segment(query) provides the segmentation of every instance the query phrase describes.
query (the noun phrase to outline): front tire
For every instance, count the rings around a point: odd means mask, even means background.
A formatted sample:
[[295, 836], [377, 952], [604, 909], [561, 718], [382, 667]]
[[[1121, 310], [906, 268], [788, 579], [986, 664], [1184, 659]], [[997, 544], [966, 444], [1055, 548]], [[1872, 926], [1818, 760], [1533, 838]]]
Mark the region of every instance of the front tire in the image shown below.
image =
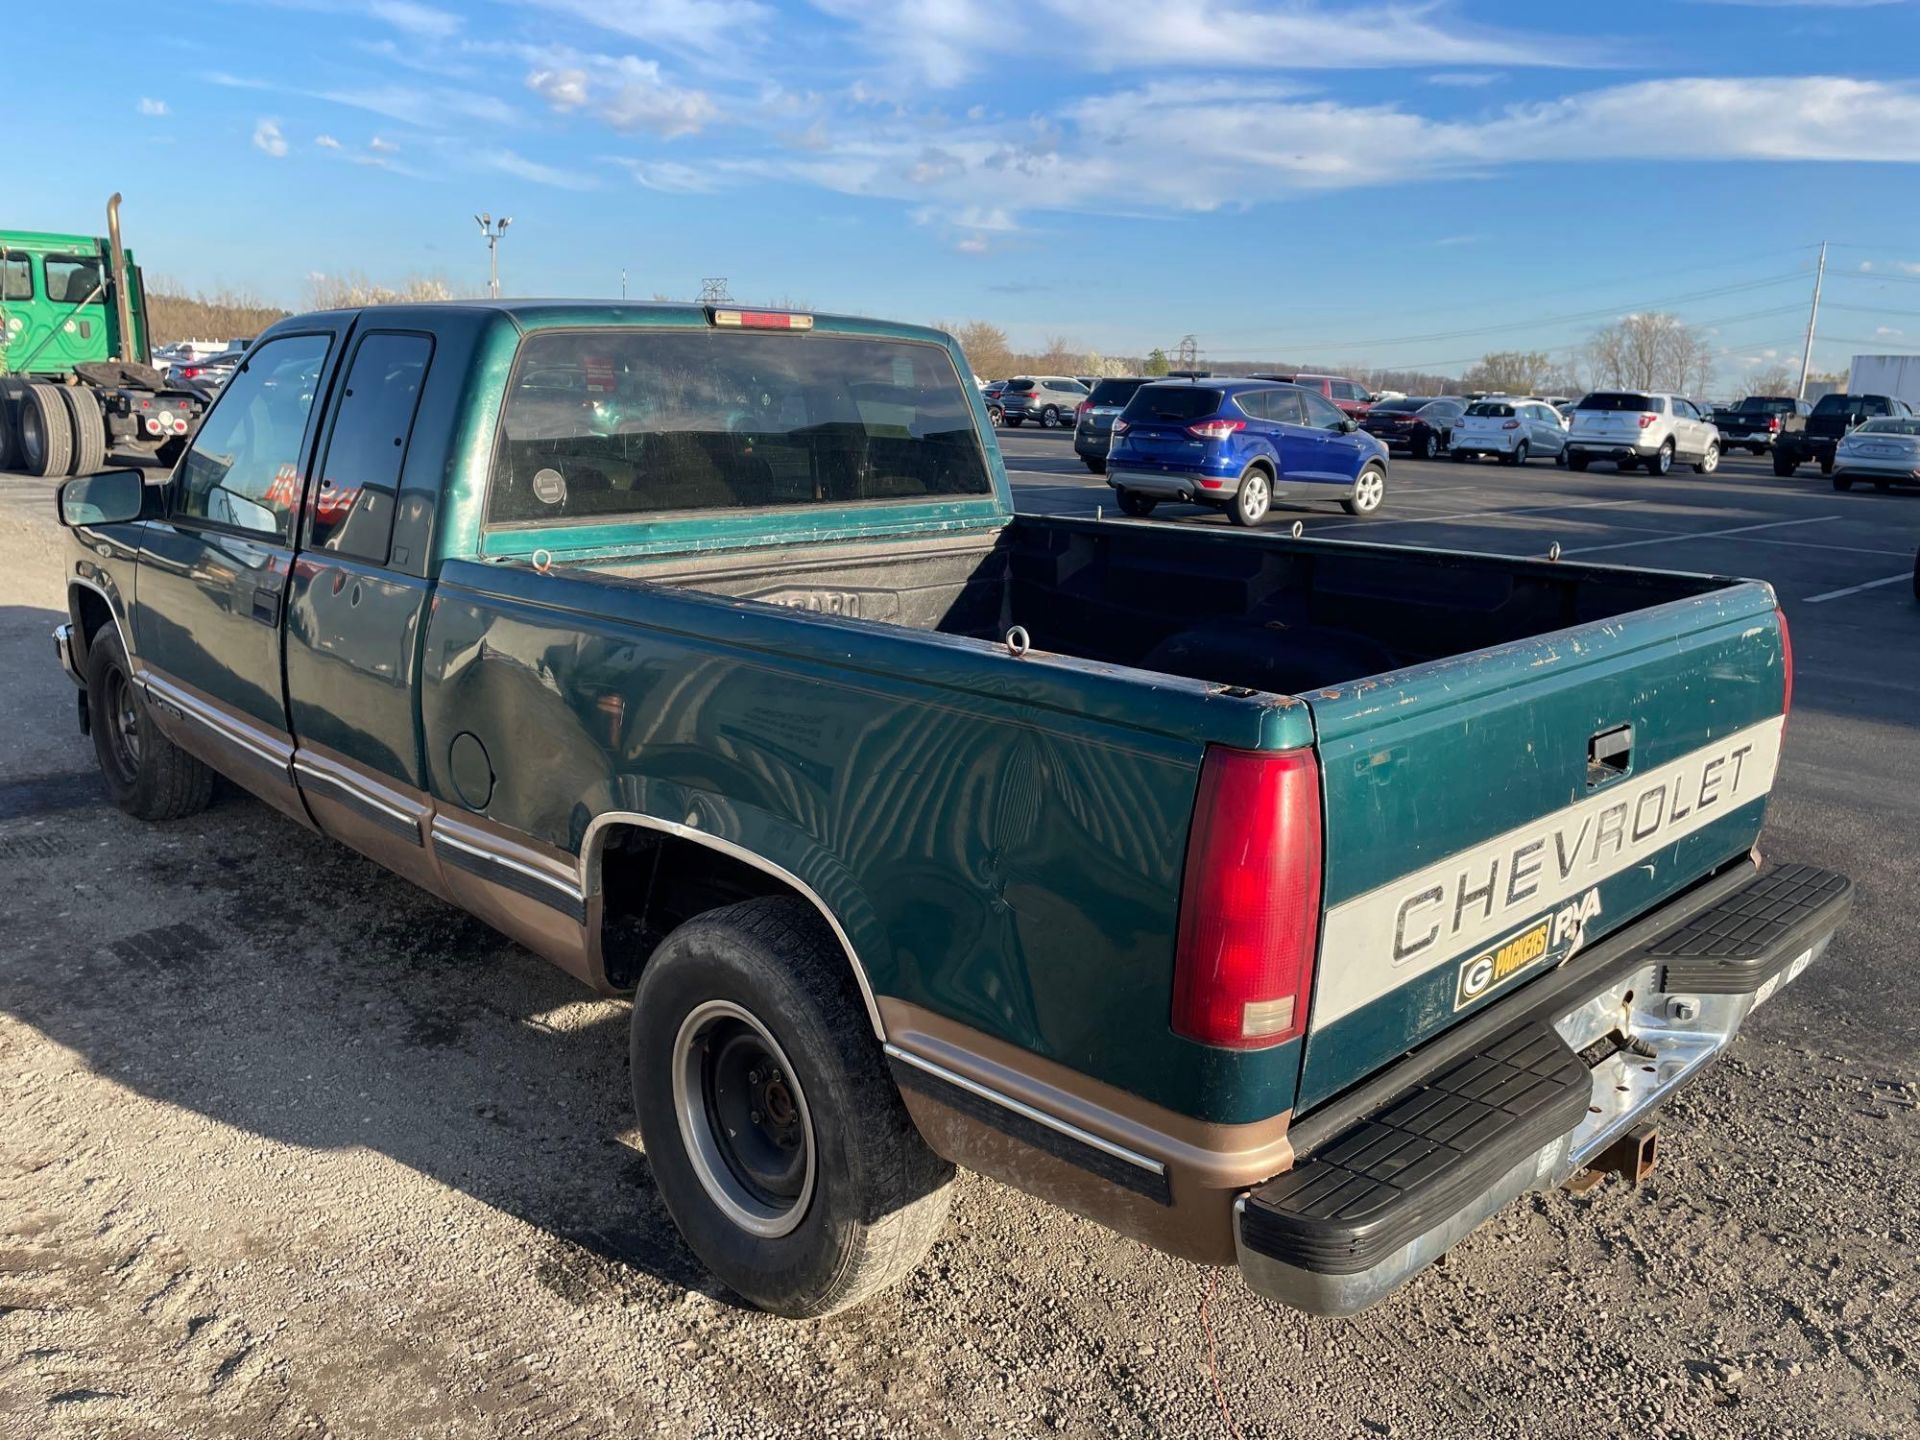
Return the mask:
[[1717, 470], [1721, 456], [1720, 447], [1716, 444], [1710, 444], [1700, 461], [1695, 463], [1694, 467], [1696, 474], [1711, 474]]
[[1157, 498], [1124, 488], [1116, 488], [1117, 504], [1124, 514], [1137, 518], [1144, 518], [1152, 514], [1157, 504]]
[[1370, 465], [1364, 468], [1356, 479], [1353, 493], [1341, 502], [1344, 510], [1350, 515], [1358, 517], [1367, 517], [1378, 511], [1384, 500], [1386, 480], [1385, 474], [1378, 467]]
[[1834, 475], [1831, 481], [1833, 489], [1837, 491], [1851, 491], [1854, 482], [1850, 476]]
[[647, 963], [635, 994], [630, 1035], [631, 1076], [642, 1139], [661, 1197], [690, 1248], [717, 1278], [760, 1309], [797, 1319], [831, 1315], [905, 1278], [921, 1261], [945, 1225], [954, 1167], [929, 1149], [906, 1111], [839, 943], [811, 905], [784, 895], [751, 900], [698, 915], [672, 932]]
[[172, 743], [154, 727], [145, 698], [133, 676], [117, 628], [108, 625], [97, 632], [88, 647], [86, 700], [89, 726], [99, 764], [112, 799], [121, 810], [142, 820], [172, 821], [198, 813], [211, 802], [213, 770]]
[[1227, 506], [1230, 521], [1236, 526], [1249, 527], [1260, 525], [1270, 511], [1272, 500], [1272, 482], [1264, 469], [1253, 467], [1244, 472], [1237, 491]]

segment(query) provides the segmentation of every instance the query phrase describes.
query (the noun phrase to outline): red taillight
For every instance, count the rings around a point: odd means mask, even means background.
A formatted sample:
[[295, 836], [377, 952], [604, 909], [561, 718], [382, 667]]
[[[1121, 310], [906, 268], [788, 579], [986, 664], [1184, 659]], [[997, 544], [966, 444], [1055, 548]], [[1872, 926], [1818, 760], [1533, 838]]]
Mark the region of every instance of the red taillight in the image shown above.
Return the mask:
[[1092, 408], [1089, 400], [1084, 400], [1075, 405], [1075, 412], [1076, 416], [1083, 415]]
[[1644, 413], [1638, 416], [1639, 428], [1643, 430], [1651, 426], [1656, 422], [1658, 418], [1657, 414], [1649, 413]]
[[1794, 670], [1793, 652], [1787, 618], [1783, 609], [1775, 608], [1779, 632], [1783, 671], [1783, 691], [1782, 712], [1783, 720], [1790, 714], [1792, 705]]
[[1520, 428], [1521, 422], [1516, 419], [1504, 421], [1502, 428], [1504, 430], [1515, 430]]
[[1271, 753], [1209, 748], [1200, 775], [1183, 880], [1172, 1001], [1172, 1029], [1202, 1044], [1242, 1049], [1271, 1046], [1298, 1036], [1305, 1026], [1318, 938], [1322, 844], [1318, 767], [1312, 750]]
[[811, 330], [814, 323], [813, 315], [791, 312], [709, 309], [710, 323], [716, 326], [762, 329], [791, 330]]
[[1782, 427], [1782, 418], [1778, 415], [1770, 415], [1768, 422], [1768, 427], [1771, 432], [1778, 432]]
[[1125, 433], [1130, 427], [1128, 422], [1121, 418], [1116, 418], [1113, 423], [1111, 429], [1111, 433], [1116, 436]]
[[191, 379], [199, 377], [203, 372], [201, 367], [193, 366], [185, 368], [182, 372], [184, 378]]
[[1237, 420], [1219, 419], [1188, 426], [1186, 431], [1195, 437], [1208, 440], [1223, 440], [1244, 429], [1246, 422]]

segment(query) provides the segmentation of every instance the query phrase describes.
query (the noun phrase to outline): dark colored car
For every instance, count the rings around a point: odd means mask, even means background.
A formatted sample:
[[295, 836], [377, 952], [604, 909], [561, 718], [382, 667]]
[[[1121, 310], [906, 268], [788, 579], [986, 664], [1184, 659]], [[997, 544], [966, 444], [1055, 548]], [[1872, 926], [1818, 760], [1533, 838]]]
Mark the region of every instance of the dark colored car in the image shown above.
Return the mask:
[[1385, 496], [1388, 448], [1319, 394], [1295, 386], [1255, 380], [1161, 381], [1140, 387], [1114, 425], [1108, 475], [1124, 514], [1147, 516], [1162, 499], [1183, 500], [1224, 509], [1235, 525], [1256, 526], [1267, 516], [1275, 496], [1289, 491], [1338, 500], [1349, 513], [1361, 517], [1377, 511]]
[[1095, 382], [1090, 396], [1077, 407], [1075, 423], [1074, 448], [1090, 471], [1096, 474], [1105, 473], [1111, 441], [1111, 426], [1138, 389], [1149, 382], [1145, 377], [1099, 379]]
[[1823, 474], [1832, 475], [1835, 465], [1835, 452], [1841, 438], [1868, 419], [1887, 416], [1909, 416], [1914, 413], [1906, 401], [1885, 395], [1836, 393], [1823, 396], [1804, 419], [1797, 416], [1785, 417], [1773, 444], [1773, 469], [1776, 476], [1792, 476], [1800, 464], [1817, 461]]
[[1453, 425], [1464, 412], [1468, 402], [1462, 397], [1411, 397], [1375, 402], [1360, 423], [1362, 429], [1393, 448], [1403, 448], [1415, 459], [1429, 459], [1448, 448]]
[[1791, 396], [1747, 396], [1734, 406], [1716, 408], [1713, 417], [1721, 435], [1723, 452], [1742, 446], [1757, 456], [1772, 449], [1775, 440], [1791, 418], [1806, 418], [1812, 410], [1808, 403]]

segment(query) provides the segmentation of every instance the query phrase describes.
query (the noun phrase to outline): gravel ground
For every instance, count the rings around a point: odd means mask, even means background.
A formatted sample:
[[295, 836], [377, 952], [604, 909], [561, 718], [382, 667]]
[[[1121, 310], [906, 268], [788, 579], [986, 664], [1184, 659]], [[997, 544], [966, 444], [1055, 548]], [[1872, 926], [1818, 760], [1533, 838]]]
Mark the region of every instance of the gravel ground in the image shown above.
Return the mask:
[[[1862, 887], [1853, 921], [1823, 963], [1757, 1017], [1731, 1057], [1666, 1112], [1661, 1167], [1645, 1187], [1532, 1197], [1504, 1212], [1384, 1307], [1352, 1321], [1314, 1321], [1254, 1297], [1235, 1275], [1184, 1265], [972, 1175], [960, 1178], [954, 1224], [911, 1284], [839, 1319], [796, 1326], [739, 1309], [705, 1279], [664, 1216], [627, 1114], [623, 1005], [591, 1000], [557, 972], [465, 917], [232, 791], [187, 823], [142, 827], [105, 805], [46, 637], [62, 601], [43, 484], [0, 476], [0, 888], [7, 896], [0, 962], [0, 1434], [52, 1439], [341, 1437], [1191, 1435], [1304, 1436], [1878, 1436], [1920, 1434], [1920, 1120], [1920, 1011], [1911, 994], [1917, 934], [1907, 895], [1920, 866], [1920, 766], [1912, 758], [1920, 685], [1920, 621], [1884, 586], [1857, 613], [1798, 626], [1802, 687], [1767, 849], [1849, 870]], [[1873, 529], [1915, 536], [1917, 505], [1878, 512]], [[1860, 672], [1863, 698], [1817, 678]]]

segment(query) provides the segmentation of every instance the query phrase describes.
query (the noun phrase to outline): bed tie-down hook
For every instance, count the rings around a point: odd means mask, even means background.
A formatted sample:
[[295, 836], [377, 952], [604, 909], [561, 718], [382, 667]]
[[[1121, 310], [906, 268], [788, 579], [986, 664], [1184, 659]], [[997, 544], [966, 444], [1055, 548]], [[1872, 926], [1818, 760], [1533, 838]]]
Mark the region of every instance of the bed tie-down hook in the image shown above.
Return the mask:
[[1030, 650], [1030, 639], [1025, 628], [1016, 624], [1005, 633], [1005, 644], [1009, 654], [1014, 658], [1023, 658]]

